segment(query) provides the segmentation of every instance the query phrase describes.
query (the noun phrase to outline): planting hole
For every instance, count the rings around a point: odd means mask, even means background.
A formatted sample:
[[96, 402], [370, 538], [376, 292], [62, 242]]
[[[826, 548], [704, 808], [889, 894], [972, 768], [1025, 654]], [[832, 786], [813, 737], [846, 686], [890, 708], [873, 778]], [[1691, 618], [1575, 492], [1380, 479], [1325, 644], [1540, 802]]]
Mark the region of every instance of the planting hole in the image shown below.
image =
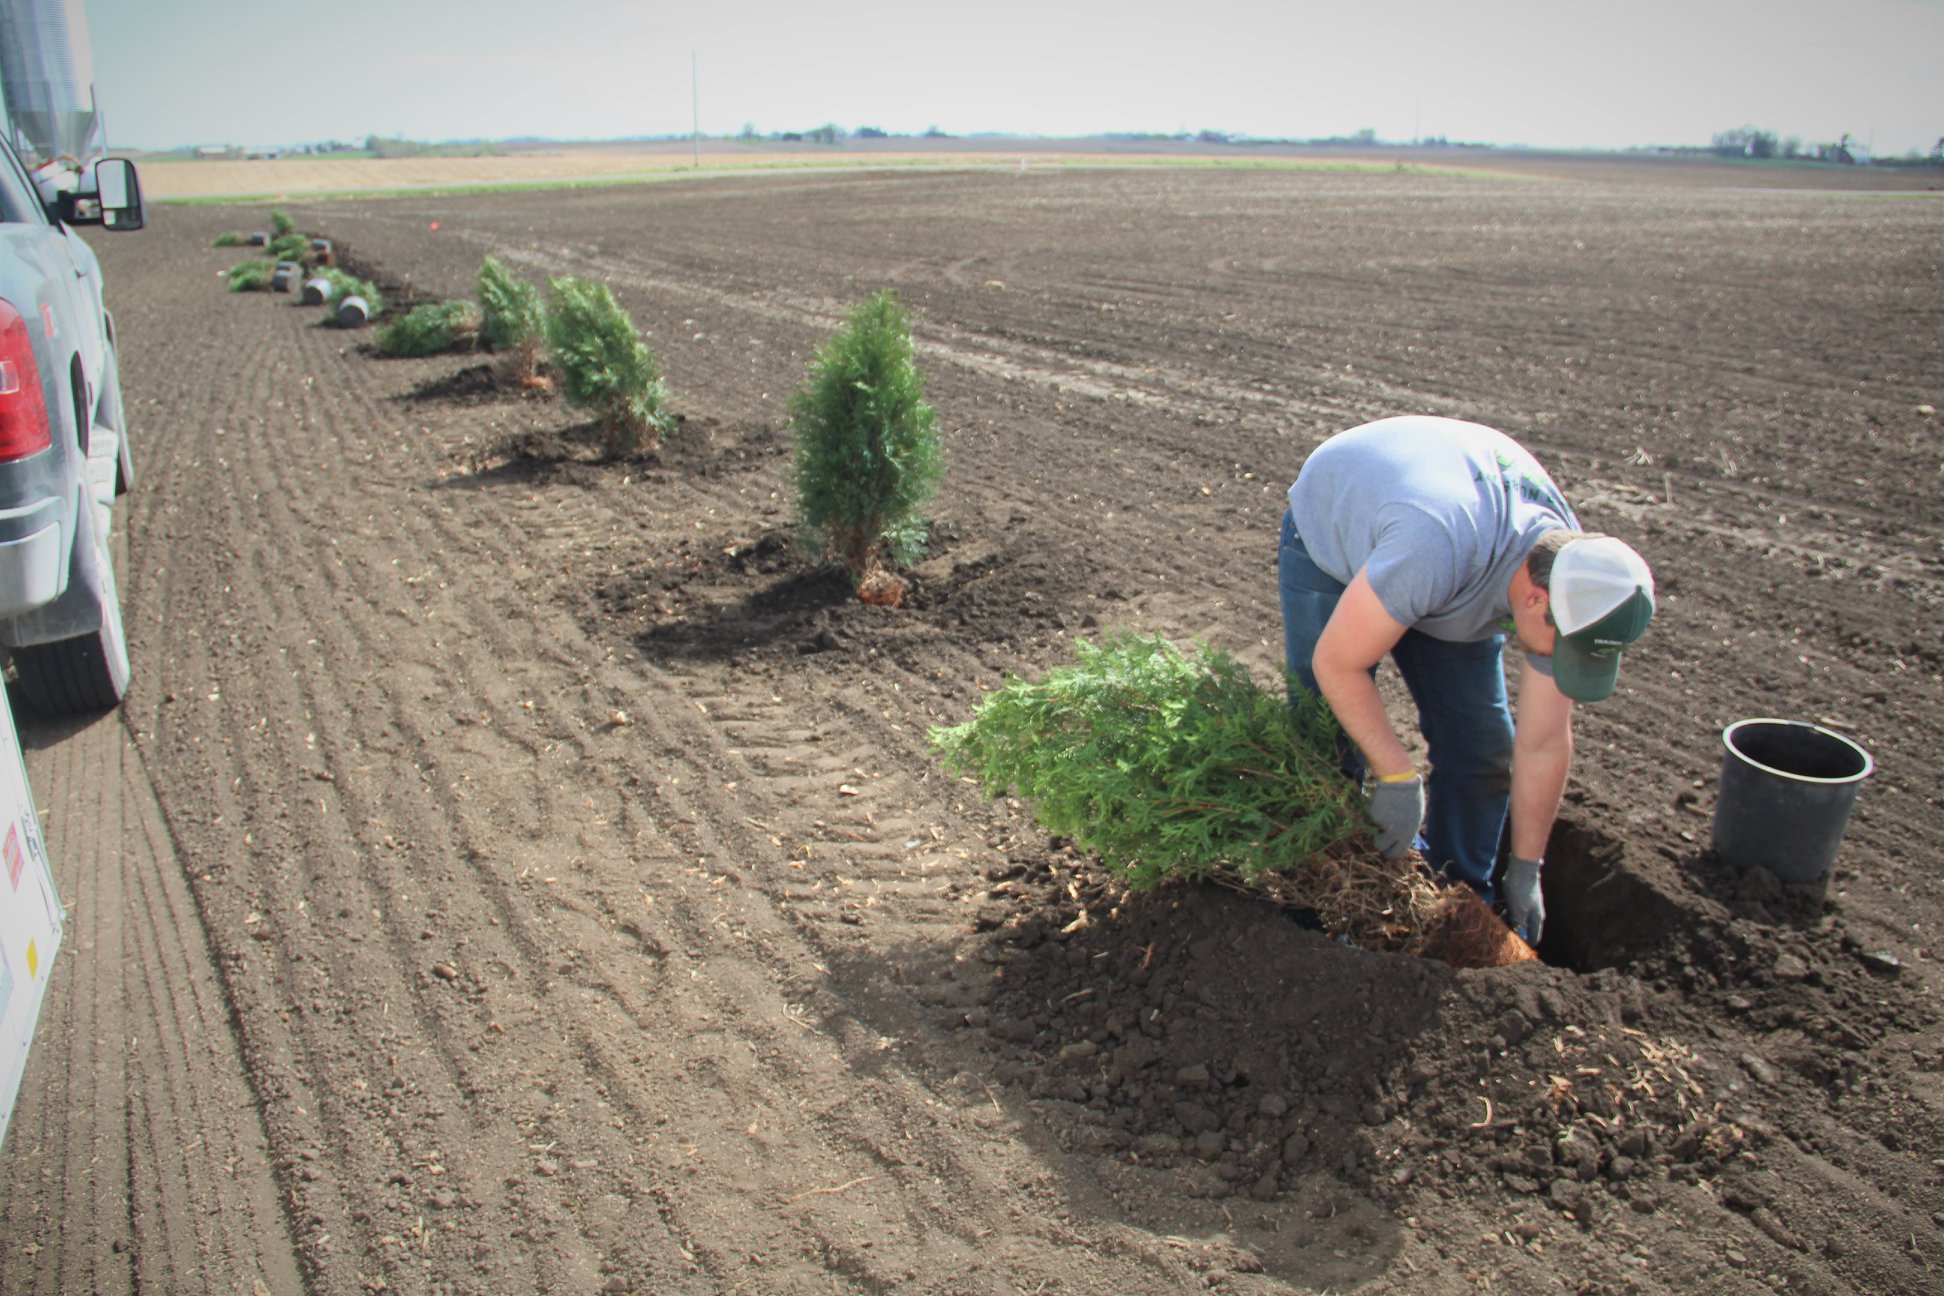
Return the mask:
[[1562, 821], [1556, 827], [1548, 849], [1545, 866], [1546, 922], [1538, 953], [1546, 963], [1583, 973], [1612, 968], [1627, 969], [1644, 957], [1672, 946], [1691, 924], [1691, 915], [1623, 866], [1621, 844], [1597, 831]]

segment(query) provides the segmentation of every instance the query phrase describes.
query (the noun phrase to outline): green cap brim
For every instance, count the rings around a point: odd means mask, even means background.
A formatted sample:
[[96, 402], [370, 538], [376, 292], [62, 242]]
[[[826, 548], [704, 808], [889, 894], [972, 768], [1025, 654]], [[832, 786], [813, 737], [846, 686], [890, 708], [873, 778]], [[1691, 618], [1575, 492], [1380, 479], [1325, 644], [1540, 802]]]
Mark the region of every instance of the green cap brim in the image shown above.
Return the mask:
[[1636, 592], [1603, 618], [1577, 633], [1557, 635], [1553, 660], [1554, 681], [1562, 694], [1575, 701], [1590, 703], [1606, 700], [1615, 691], [1623, 650], [1643, 634], [1653, 614], [1653, 601], [1643, 592]]

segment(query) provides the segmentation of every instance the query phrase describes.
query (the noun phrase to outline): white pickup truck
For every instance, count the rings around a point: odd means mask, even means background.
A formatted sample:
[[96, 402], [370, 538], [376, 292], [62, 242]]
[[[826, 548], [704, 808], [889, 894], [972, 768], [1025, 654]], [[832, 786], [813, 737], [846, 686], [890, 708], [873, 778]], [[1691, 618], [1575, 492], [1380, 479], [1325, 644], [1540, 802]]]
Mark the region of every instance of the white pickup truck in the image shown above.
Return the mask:
[[47, 205], [12, 149], [0, 140], [0, 640], [15, 671], [18, 697], [40, 713], [63, 713], [112, 707], [122, 699], [129, 670], [109, 541], [113, 502], [133, 481], [112, 319], [104, 306], [99, 262], [73, 226], [96, 223], [114, 231], [139, 228], [144, 218], [134, 166], [119, 158], [96, 161], [79, 187]]

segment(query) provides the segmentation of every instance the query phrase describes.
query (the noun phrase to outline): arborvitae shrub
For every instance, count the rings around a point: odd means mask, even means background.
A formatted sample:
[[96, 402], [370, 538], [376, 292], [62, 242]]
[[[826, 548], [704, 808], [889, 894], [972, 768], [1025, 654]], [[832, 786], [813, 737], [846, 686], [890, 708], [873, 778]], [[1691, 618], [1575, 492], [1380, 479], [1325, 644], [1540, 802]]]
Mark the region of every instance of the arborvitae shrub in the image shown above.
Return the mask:
[[544, 313], [539, 293], [534, 286], [510, 273], [491, 255], [483, 259], [477, 275], [476, 291], [482, 319], [481, 335], [488, 348], [509, 358], [510, 377], [524, 386], [533, 385], [537, 380], [544, 325]]
[[539, 293], [533, 285], [511, 274], [493, 257], [487, 256], [482, 261], [477, 277], [478, 298], [482, 316], [482, 332], [487, 345], [495, 350], [513, 349], [529, 341], [538, 339], [542, 331], [544, 314]]
[[904, 588], [888, 567], [914, 560], [928, 535], [928, 523], [919, 510], [931, 497], [944, 468], [932, 408], [925, 402], [907, 317], [894, 294], [883, 291], [855, 308], [846, 327], [818, 352], [809, 381], [790, 403], [795, 437], [794, 472], [801, 530], [807, 547], [844, 565], [860, 595], [875, 601], [897, 603]]
[[654, 448], [673, 420], [667, 410], [668, 393], [654, 354], [641, 339], [630, 317], [615, 299], [607, 285], [576, 276], [552, 280], [553, 295], [545, 315], [545, 337], [568, 401], [592, 410], [600, 421], [610, 454], [621, 455]]

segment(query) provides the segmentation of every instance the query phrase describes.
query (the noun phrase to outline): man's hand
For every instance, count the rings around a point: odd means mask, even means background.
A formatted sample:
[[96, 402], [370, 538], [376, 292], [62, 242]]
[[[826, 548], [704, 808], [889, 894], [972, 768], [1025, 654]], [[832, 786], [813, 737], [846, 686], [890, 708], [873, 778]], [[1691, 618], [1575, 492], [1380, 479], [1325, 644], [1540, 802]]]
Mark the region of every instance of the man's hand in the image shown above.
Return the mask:
[[1514, 858], [1508, 863], [1499, 887], [1504, 897], [1509, 924], [1529, 944], [1536, 947], [1542, 938], [1546, 911], [1540, 883], [1543, 859]]
[[1369, 812], [1378, 829], [1376, 841], [1385, 858], [1396, 859], [1412, 848], [1422, 823], [1425, 810], [1425, 794], [1422, 778], [1414, 773], [1409, 779], [1392, 782], [1378, 781], [1374, 784], [1369, 803]]

